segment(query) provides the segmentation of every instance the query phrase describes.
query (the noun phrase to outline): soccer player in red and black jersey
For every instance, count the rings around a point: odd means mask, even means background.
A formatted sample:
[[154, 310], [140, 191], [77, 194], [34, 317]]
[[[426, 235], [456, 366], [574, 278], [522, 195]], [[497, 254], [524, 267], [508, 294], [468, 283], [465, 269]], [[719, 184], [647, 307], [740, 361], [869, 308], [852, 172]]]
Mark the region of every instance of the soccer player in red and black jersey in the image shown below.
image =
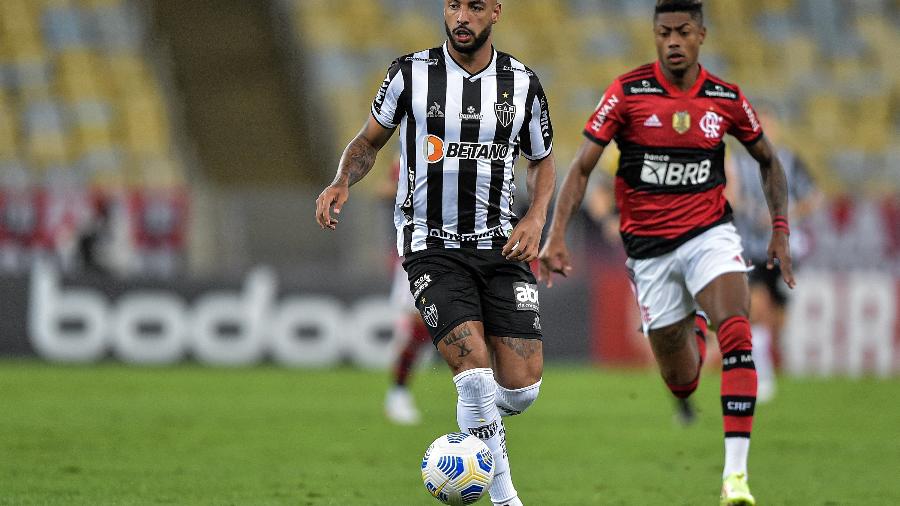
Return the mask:
[[572, 269], [564, 235], [570, 217], [581, 203], [588, 178], [607, 144], [614, 139], [622, 150], [614, 188], [620, 215], [620, 231], [628, 256], [627, 264], [641, 312], [644, 327], [665, 382], [676, 397], [688, 397], [697, 387], [706, 344], [694, 331], [696, 310], [703, 309], [717, 328], [723, 360], [721, 392], [725, 437], [725, 461], [721, 505], [754, 505], [747, 483], [747, 459], [757, 386], [757, 378], [752, 357], [751, 331], [748, 320], [749, 292], [740, 238], [731, 222], [731, 209], [722, 192], [725, 184], [723, 135], [735, 136], [759, 163], [765, 197], [772, 217], [773, 228], [768, 250], [768, 268], [780, 263], [783, 280], [791, 288], [794, 284], [788, 240], [786, 176], [749, 102], [738, 87], [710, 74], [697, 60], [706, 35], [701, 0], [658, 0], [653, 21], [658, 60], [620, 76], [609, 86], [583, 132], [587, 138], [579, 150], [560, 191], [548, 239], [540, 255], [542, 278], [549, 280], [552, 271], [566, 276]]

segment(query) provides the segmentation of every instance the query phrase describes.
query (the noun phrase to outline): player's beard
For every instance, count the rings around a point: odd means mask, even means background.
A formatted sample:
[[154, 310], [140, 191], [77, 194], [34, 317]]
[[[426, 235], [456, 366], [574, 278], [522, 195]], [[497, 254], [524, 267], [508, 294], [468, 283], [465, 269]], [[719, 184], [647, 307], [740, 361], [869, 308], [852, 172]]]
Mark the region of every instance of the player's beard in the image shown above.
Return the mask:
[[482, 32], [474, 35], [471, 42], [467, 45], [459, 45], [455, 40], [452, 32], [448, 25], [445, 23], [445, 29], [448, 39], [455, 50], [460, 53], [466, 54], [470, 54], [475, 52], [485, 44], [491, 34], [492, 25], [488, 25]]

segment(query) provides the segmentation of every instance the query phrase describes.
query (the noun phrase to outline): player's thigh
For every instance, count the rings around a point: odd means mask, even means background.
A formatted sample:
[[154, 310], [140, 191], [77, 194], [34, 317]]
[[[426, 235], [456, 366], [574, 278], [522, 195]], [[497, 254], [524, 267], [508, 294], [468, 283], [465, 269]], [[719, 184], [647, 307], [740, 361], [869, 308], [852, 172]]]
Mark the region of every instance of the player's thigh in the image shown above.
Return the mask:
[[543, 371], [543, 345], [542, 340], [535, 338], [528, 338], [501, 336], [491, 336], [487, 338], [493, 353], [495, 377], [499, 384], [508, 389], [519, 389], [535, 384], [541, 379]]
[[[404, 268], [407, 272], [410, 290], [414, 298], [415, 306], [422, 317], [435, 345], [464, 322], [474, 321], [479, 322], [483, 321], [479, 296], [479, 286], [472, 273], [451, 256], [438, 253], [423, 255], [410, 254], [404, 262]], [[483, 341], [483, 330], [481, 334]]]
[[718, 326], [728, 319], [736, 316], [749, 317], [750, 292], [746, 277], [743, 272], [727, 272], [715, 278], [695, 296], [700, 306], [709, 316], [714, 326]]
[[748, 268], [742, 256], [742, 248], [740, 238], [732, 224], [728, 223], [714, 227], [680, 247], [678, 252], [685, 266], [685, 282], [690, 292], [715, 325], [718, 325], [728, 318], [735, 316], [748, 316], [750, 299], [747, 277]]
[[481, 301], [485, 328], [494, 357], [494, 367], [498, 382], [504, 387], [513, 389], [529, 386], [540, 380], [543, 368], [543, 348], [539, 290], [534, 276], [527, 264], [520, 262], [511, 262], [499, 256], [482, 272], [484, 287], [481, 296]]
[[470, 369], [491, 367], [491, 357], [485, 337], [482, 323], [477, 321], [466, 321], [460, 323], [436, 342], [436, 347], [449, 366], [454, 375]]
[[638, 304], [644, 333], [649, 336], [654, 329], [659, 329], [675, 325], [694, 313], [695, 303], [685, 284], [681, 265], [674, 252], [662, 256], [646, 259], [637, 259], [629, 258], [626, 264], [634, 293]]

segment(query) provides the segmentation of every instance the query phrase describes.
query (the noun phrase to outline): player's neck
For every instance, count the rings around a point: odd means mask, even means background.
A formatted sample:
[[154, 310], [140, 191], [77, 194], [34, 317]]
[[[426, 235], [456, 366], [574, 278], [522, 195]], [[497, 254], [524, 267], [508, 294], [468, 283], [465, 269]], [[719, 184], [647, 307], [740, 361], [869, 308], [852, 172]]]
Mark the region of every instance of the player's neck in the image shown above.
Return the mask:
[[696, 63], [682, 72], [674, 73], [663, 65], [660, 65], [663, 75], [670, 84], [682, 91], [688, 91], [696, 82], [700, 73], [700, 67], [699, 63]]
[[456, 63], [470, 74], [475, 74], [480, 72], [486, 68], [490, 63], [493, 57], [493, 47], [492, 40], [490, 37], [479, 49], [471, 53], [464, 53], [457, 51], [449, 41], [446, 44], [449, 53]]

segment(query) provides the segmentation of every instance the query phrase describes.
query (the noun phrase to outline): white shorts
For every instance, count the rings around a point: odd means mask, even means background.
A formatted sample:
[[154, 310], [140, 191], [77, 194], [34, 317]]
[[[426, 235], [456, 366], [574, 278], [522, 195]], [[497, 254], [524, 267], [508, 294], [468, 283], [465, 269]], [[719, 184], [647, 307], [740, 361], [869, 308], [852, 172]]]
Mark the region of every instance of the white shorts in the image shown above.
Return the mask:
[[406, 272], [402, 266], [402, 258], [395, 263], [390, 298], [391, 305], [395, 310], [405, 312], [418, 312], [410, 290], [410, 286]]
[[726, 223], [712, 228], [686, 242], [670, 253], [657, 257], [646, 259], [629, 258], [626, 262], [640, 311], [644, 333], [676, 323], [697, 310], [696, 295], [713, 280], [723, 274], [733, 272], [748, 272], [748, 267], [741, 254], [743, 250], [740, 237], [732, 223]]

